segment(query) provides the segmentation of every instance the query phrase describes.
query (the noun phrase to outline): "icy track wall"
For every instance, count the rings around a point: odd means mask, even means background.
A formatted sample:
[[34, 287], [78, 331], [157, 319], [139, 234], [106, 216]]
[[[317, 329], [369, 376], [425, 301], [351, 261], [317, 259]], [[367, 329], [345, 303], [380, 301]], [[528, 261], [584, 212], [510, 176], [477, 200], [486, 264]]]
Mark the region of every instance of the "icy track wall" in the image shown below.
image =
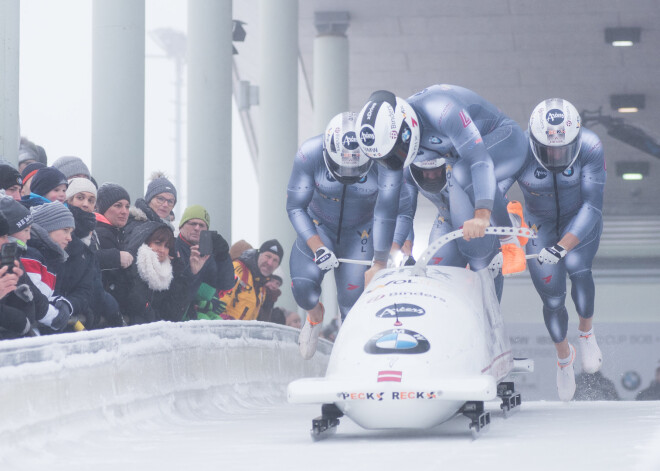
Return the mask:
[[6, 341], [0, 342], [0, 439], [15, 434], [23, 435], [35, 429], [48, 429], [50, 424], [101, 417], [105, 420], [113, 420], [124, 415], [158, 413], [159, 408], [184, 407], [221, 407], [228, 404], [248, 404], [261, 401], [272, 402], [285, 401], [288, 382], [301, 377], [323, 376], [332, 346], [329, 342], [322, 340], [316, 355], [309, 361], [302, 360], [297, 345], [298, 330], [289, 327], [253, 321], [245, 322], [194, 321], [183, 323], [158, 322], [153, 324]]

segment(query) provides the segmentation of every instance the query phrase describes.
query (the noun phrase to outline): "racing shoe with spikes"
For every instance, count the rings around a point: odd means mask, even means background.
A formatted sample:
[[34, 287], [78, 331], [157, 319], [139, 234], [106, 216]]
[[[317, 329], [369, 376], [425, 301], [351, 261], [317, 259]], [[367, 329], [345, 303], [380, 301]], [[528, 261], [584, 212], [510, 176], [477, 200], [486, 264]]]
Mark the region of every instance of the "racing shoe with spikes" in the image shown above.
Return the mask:
[[[307, 360], [312, 358], [316, 351], [319, 337], [323, 327], [322, 319], [317, 322], [312, 322], [308, 314], [305, 323], [301, 329], [298, 340], [299, 350], [303, 358]], [[321, 306], [324, 312], [323, 304]]]

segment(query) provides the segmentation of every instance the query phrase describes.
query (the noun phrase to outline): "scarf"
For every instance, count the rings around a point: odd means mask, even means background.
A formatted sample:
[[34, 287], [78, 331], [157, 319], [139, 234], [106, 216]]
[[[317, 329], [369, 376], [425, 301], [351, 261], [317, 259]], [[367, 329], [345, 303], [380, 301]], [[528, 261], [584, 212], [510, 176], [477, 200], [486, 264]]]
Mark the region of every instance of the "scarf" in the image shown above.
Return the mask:
[[139, 247], [137, 254], [137, 270], [140, 277], [147, 284], [149, 288], [155, 291], [164, 291], [168, 289], [173, 278], [173, 274], [171, 262], [168, 257], [164, 262], [159, 262], [157, 254], [145, 244]]

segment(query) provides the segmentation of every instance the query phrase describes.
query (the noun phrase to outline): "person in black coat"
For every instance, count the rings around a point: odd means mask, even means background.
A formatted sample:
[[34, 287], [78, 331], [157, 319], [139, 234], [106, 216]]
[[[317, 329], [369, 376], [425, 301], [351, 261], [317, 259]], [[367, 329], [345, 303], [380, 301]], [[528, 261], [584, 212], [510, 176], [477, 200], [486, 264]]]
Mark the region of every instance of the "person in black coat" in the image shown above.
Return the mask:
[[131, 208], [128, 222], [125, 228], [126, 237], [130, 237], [130, 234], [138, 227], [147, 221], [162, 222], [166, 224], [174, 231], [174, 228], [169, 218], [177, 200], [177, 192], [174, 186], [162, 173], [156, 172], [152, 177], [151, 181], [148, 186], [144, 198], [138, 198], [135, 202], [135, 206]]
[[134, 257], [125, 248], [125, 236], [124, 229], [129, 219], [130, 197], [127, 191], [119, 185], [112, 183], [104, 183], [98, 188], [97, 195], [96, 231], [99, 247], [96, 253], [102, 273], [103, 288], [117, 300], [127, 295], [130, 286], [128, 278], [127, 269], [134, 263]]
[[183, 320], [187, 304], [190, 279], [186, 274], [182, 260], [174, 255], [174, 235], [169, 226], [162, 222], [148, 221], [135, 229], [127, 241], [127, 249], [135, 256], [135, 262], [128, 270], [130, 286], [127, 296], [118, 299], [121, 311], [128, 319], [130, 325], [165, 320], [177, 322]]

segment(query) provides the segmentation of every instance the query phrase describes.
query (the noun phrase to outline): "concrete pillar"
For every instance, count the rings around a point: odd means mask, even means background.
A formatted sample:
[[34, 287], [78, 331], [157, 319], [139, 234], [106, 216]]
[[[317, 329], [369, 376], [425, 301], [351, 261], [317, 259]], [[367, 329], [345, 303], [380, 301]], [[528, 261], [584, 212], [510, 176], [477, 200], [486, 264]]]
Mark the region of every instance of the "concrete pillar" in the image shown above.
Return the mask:
[[[337, 114], [348, 110], [348, 79], [349, 59], [348, 40], [345, 33], [349, 25], [349, 12], [335, 11], [329, 12], [315, 12], [314, 23], [318, 33], [314, 40], [313, 63], [313, 71], [314, 133], [319, 134], [323, 133], [330, 119]], [[321, 299], [326, 310], [324, 322], [329, 323], [335, 317], [339, 315], [334, 271], [330, 271], [325, 276], [322, 285], [322, 294]]]
[[145, 0], [94, 0], [92, 12], [92, 172], [99, 184], [109, 181], [122, 185], [131, 195], [132, 201], [144, 195], [145, 182], [144, 175], [145, 27]]
[[345, 33], [349, 25], [349, 12], [334, 11], [332, 12], [315, 12], [314, 22], [318, 33], [314, 40], [313, 57], [313, 74], [314, 134], [323, 133], [327, 124], [331, 118], [337, 114], [348, 110], [348, 87], [349, 53], [348, 40]]
[[290, 284], [288, 261], [295, 234], [286, 214], [286, 188], [299, 142], [297, 133], [298, 125], [298, 0], [260, 0], [261, 37], [260, 76], [260, 96], [258, 136], [259, 226], [260, 244], [266, 240], [274, 238], [278, 239], [286, 251], [281, 267], [285, 277], [283, 294], [278, 304], [282, 306], [294, 306], [293, 296], [288, 288]]
[[188, 205], [202, 204], [210, 214], [212, 228], [220, 232], [228, 241], [231, 237], [231, 218], [232, 172], [231, 161], [232, 139], [232, 0], [196, 0], [188, 2], [188, 85], [187, 89], [188, 105], [187, 129], [188, 139]]
[[19, 41], [20, 5], [19, 0], [0, 0], [0, 142], [0, 157], [16, 165], [17, 161], [20, 136], [18, 111], [19, 107]]

